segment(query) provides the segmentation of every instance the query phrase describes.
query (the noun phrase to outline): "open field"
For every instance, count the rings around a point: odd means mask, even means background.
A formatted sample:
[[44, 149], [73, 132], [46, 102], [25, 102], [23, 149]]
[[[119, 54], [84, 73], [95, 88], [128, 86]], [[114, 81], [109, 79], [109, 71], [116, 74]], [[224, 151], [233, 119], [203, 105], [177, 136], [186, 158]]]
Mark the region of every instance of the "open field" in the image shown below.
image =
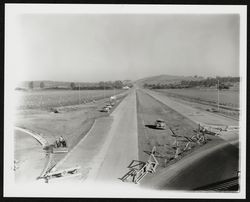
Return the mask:
[[71, 105], [82, 104], [90, 102], [94, 100], [98, 100], [109, 97], [113, 95], [122, 93], [125, 90], [79, 90], [81, 91], [73, 90], [39, 90], [35, 91], [16, 91], [16, 94], [19, 101], [19, 103], [17, 107], [19, 109], [49, 109], [53, 107], [69, 106]]
[[[157, 91], [173, 96], [178, 96], [182, 98], [187, 98], [191, 99], [195, 101], [204, 101], [210, 103], [217, 104], [218, 96], [218, 91], [214, 89], [165, 89], [157, 90]], [[219, 92], [219, 101], [220, 105], [228, 106], [230, 107], [239, 108], [239, 91], [226, 90], [222, 90], [220, 91]]]

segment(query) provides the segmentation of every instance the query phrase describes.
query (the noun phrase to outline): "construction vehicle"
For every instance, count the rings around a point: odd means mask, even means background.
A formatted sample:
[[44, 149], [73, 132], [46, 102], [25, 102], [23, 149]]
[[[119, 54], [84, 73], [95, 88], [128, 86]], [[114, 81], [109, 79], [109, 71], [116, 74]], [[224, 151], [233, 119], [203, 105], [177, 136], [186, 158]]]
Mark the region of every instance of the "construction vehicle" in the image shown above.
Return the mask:
[[66, 141], [61, 135], [55, 142], [52, 149], [52, 153], [64, 153], [68, 152], [68, 149]]
[[115, 96], [111, 96], [109, 100], [111, 102], [115, 102], [116, 100], [116, 96], [114, 95]]
[[113, 107], [109, 104], [107, 104], [106, 107], [110, 109]]
[[105, 106], [106, 107], [102, 107], [104, 108], [100, 111], [104, 112], [108, 112], [109, 113], [110, 112], [110, 108]]
[[156, 147], [154, 146], [151, 152], [144, 152], [150, 155], [147, 161], [148, 162], [145, 162], [137, 160], [133, 160], [128, 166], [129, 170], [122, 178], [120, 178], [123, 182], [131, 180], [133, 183], [137, 184], [149, 173], [155, 173], [156, 171], [156, 169], [159, 164], [155, 156], [156, 151]]
[[161, 119], [157, 119], [155, 122], [155, 128], [158, 129], [166, 129], [166, 125], [165, 121]]

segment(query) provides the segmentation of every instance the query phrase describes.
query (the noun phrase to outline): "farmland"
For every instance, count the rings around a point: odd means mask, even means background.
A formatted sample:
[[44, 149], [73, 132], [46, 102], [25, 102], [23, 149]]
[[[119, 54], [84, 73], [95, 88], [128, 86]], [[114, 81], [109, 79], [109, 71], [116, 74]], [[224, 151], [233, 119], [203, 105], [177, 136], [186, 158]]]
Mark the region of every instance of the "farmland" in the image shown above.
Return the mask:
[[[213, 104], [217, 104], [218, 95], [218, 91], [214, 89], [165, 89], [161, 89], [156, 91], [161, 92], [170, 96], [178, 97], [191, 100], [192, 101], [201, 101]], [[239, 108], [239, 91], [223, 90], [219, 92], [219, 101], [220, 105], [222, 105], [235, 108]]]
[[124, 92], [124, 90], [82, 90], [78, 91], [74, 90], [39, 90], [37, 91], [16, 91], [16, 94], [18, 98], [19, 102], [17, 108], [20, 109], [49, 109], [53, 107], [57, 107], [75, 105], [80, 103], [81, 104], [90, 102], [94, 100], [96, 101], [100, 99], [109, 97], [115, 94], [118, 94]]

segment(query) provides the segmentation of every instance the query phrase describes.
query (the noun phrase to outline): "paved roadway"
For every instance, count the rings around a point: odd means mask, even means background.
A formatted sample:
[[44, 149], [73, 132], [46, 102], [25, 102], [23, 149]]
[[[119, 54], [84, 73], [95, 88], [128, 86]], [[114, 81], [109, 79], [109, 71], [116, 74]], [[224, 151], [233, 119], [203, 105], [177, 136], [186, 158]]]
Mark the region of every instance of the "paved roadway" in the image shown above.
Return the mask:
[[[110, 116], [97, 119], [92, 128], [89, 132], [72, 150], [53, 170], [59, 170], [76, 166], [81, 166], [81, 171], [82, 175], [81, 180], [107, 181], [120, 181], [118, 178], [122, 177], [128, 170], [127, 169], [128, 164], [134, 159], [138, 159], [138, 149], [137, 126], [136, 105], [135, 90], [131, 88], [130, 92], [113, 112]], [[79, 180], [77, 179], [72, 179], [73, 180]]]
[[[106, 153], [104, 160], [102, 164], [99, 168], [96, 174], [96, 179], [104, 181], [109, 180], [113, 181], [121, 177], [128, 171], [127, 167], [132, 160], [138, 160], [138, 147], [137, 124], [137, 119], [136, 100], [136, 96], [135, 91], [133, 88], [131, 93], [121, 104], [118, 109], [112, 114], [114, 121], [111, 128], [110, 133], [113, 137], [112, 141]], [[101, 155], [105, 155], [102, 152]]]

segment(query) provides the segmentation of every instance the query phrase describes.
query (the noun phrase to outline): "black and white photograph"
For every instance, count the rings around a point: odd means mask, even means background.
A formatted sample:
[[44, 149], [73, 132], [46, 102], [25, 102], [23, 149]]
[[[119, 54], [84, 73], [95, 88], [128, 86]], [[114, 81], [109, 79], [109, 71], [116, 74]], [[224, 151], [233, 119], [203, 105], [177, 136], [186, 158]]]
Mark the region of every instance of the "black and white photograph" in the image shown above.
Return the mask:
[[4, 197], [67, 197], [156, 198], [245, 198], [246, 186], [246, 29], [247, 10], [246, 6], [234, 5], [156, 5], [26, 4], [5, 4], [5, 53], [4, 126]]

